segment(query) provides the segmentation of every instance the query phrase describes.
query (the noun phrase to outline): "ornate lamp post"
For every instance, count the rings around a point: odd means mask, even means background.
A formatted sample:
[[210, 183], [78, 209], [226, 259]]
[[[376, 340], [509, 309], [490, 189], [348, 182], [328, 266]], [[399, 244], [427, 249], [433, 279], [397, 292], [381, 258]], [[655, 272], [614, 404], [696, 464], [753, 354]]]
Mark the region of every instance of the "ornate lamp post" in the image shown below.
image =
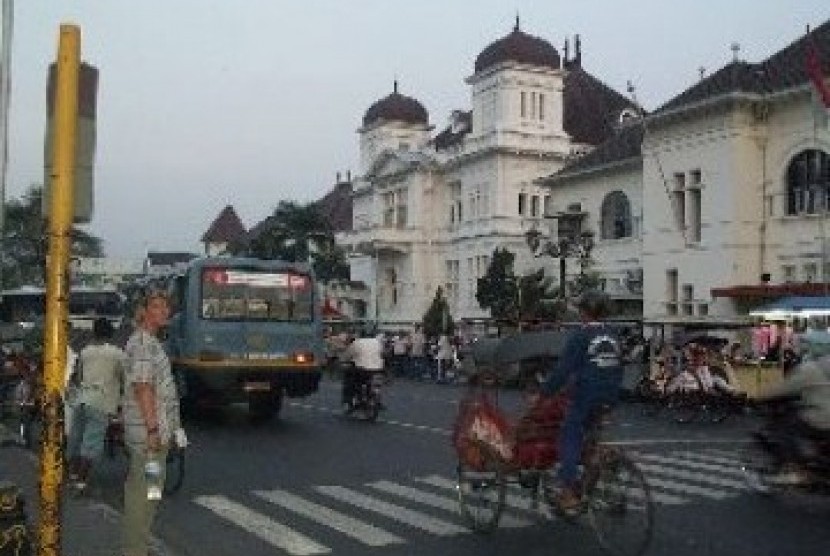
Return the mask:
[[535, 256], [546, 256], [559, 259], [559, 270], [560, 298], [564, 301], [567, 297], [566, 288], [567, 258], [576, 258], [580, 263], [580, 273], [583, 272], [585, 262], [590, 258], [594, 246], [593, 231], [579, 231], [584, 213], [578, 212], [559, 213], [556, 217], [559, 221], [559, 234], [555, 240], [543, 237], [542, 232], [535, 228], [528, 231], [525, 235], [527, 244]]

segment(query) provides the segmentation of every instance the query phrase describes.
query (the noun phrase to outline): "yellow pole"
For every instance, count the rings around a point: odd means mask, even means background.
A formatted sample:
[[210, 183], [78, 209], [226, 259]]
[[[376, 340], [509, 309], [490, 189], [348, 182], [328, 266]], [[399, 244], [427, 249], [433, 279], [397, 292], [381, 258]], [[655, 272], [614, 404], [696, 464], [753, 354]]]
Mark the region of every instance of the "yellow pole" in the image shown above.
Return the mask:
[[57, 68], [57, 82], [55, 102], [55, 127], [53, 151], [54, 155], [49, 220], [49, 244], [46, 275], [47, 291], [44, 331], [44, 396], [42, 402], [44, 421], [41, 439], [38, 556], [59, 556], [61, 546], [60, 523], [61, 517], [61, 487], [63, 476], [63, 407], [62, 398], [67, 360], [67, 304], [69, 293], [69, 253], [71, 245], [70, 236], [73, 218], [73, 201], [75, 170], [76, 133], [78, 114], [78, 88], [80, 57], [80, 27], [63, 24], [60, 28]]

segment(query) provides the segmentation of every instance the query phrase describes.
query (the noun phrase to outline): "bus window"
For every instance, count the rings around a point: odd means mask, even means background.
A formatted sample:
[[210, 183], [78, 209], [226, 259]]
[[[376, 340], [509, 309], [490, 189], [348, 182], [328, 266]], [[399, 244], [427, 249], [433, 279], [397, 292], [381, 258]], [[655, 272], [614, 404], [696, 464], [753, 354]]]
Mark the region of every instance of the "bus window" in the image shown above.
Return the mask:
[[202, 288], [201, 315], [203, 319], [230, 320], [297, 321], [311, 321], [313, 317], [313, 296], [311, 282], [308, 276], [291, 272], [279, 272], [250, 269], [235, 269], [231, 270], [207, 268], [202, 272]]

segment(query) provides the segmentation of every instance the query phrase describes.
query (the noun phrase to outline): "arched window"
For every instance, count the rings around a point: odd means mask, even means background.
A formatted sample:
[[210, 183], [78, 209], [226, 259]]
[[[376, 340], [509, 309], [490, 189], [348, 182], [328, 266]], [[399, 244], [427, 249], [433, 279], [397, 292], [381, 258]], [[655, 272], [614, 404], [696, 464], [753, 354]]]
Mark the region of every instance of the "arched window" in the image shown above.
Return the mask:
[[825, 152], [814, 149], [809, 149], [800, 152], [791, 160], [787, 170], [787, 214], [791, 215], [816, 213], [830, 208], [830, 156]]
[[623, 192], [618, 190], [610, 193], [604, 198], [601, 209], [601, 239], [618, 239], [632, 236], [632, 224], [630, 203], [627, 196]]

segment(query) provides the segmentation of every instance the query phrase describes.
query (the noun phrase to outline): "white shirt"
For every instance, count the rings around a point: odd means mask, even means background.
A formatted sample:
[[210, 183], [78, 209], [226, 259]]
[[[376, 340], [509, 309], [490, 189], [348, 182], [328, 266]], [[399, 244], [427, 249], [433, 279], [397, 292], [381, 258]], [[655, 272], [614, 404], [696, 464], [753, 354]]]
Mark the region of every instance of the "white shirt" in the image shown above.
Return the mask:
[[126, 354], [119, 348], [108, 343], [90, 344], [82, 350], [79, 356], [79, 368], [82, 377], [80, 391], [80, 402], [112, 415], [116, 412], [120, 403], [122, 378], [126, 361]]
[[352, 361], [356, 367], [371, 370], [382, 370], [384, 366], [381, 343], [378, 338], [358, 338], [353, 341], [343, 354], [346, 361]]

